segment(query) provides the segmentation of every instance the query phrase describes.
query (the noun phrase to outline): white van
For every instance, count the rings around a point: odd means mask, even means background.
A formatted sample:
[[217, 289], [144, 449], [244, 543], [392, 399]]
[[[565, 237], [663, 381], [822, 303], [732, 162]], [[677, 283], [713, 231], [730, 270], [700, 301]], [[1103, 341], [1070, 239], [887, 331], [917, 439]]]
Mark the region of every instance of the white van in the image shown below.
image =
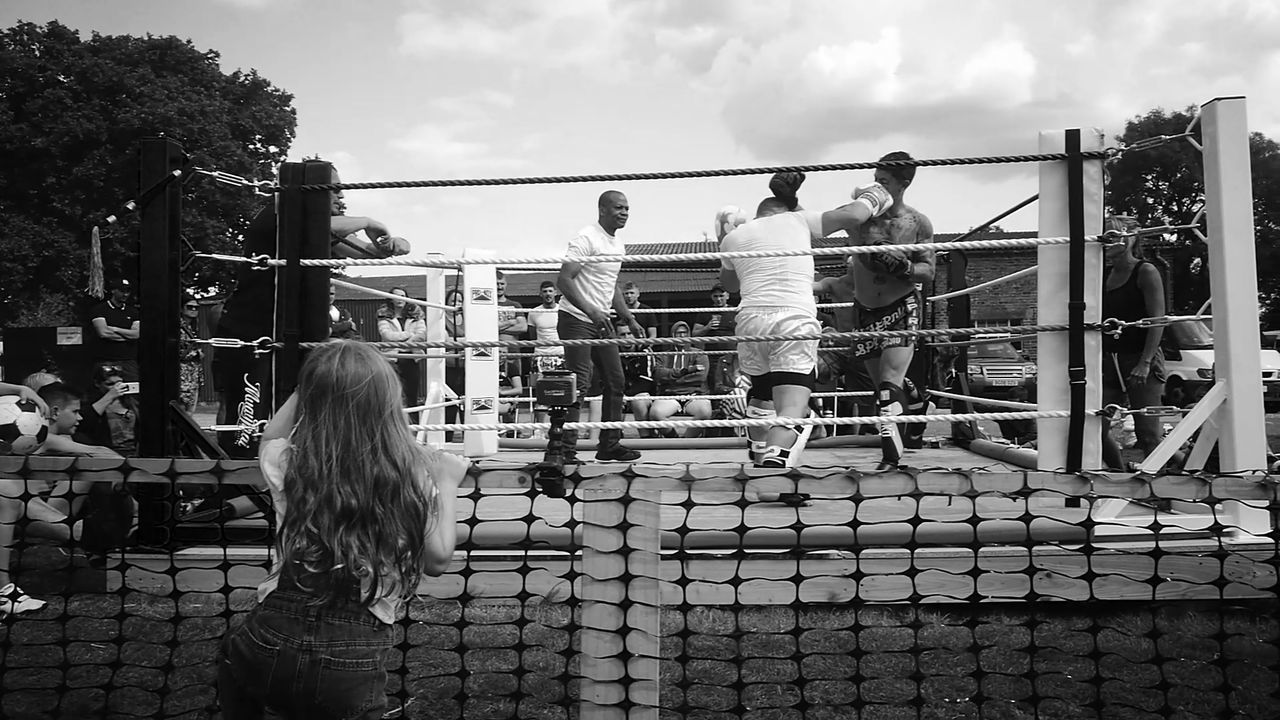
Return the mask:
[[[1214, 380], [1214, 351], [1212, 330], [1200, 320], [1188, 320], [1169, 324], [1164, 330], [1161, 346], [1165, 359], [1167, 381], [1164, 400], [1165, 404], [1186, 406], [1198, 401]], [[1280, 352], [1265, 347], [1261, 352], [1261, 364], [1265, 406], [1270, 413], [1280, 409]]]

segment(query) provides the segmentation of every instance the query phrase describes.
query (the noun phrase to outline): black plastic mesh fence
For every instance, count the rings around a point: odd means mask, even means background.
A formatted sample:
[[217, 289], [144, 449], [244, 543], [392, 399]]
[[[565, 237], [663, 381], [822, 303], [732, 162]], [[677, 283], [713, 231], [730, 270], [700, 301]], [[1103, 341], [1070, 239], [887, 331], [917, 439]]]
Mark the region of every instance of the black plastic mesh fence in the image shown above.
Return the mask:
[[[562, 498], [545, 497], [522, 471], [495, 466], [462, 492], [459, 555], [446, 575], [428, 582], [396, 627], [397, 646], [390, 660], [391, 717], [424, 718], [1274, 718], [1280, 716], [1280, 627], [1277, 623], [1276, 486], [1268, 476], [1109, 478], [1033, 472], [850, 473], [832, 468], [776, 474], [722, 465], [587, 466]], [[108, 460], [0, 457], [0, 555], [18, 583], [47, 607], [7, 618], [0, 630], [0, 712], [5, 718], [216, 717], [216, 653], [221, 636], [256, 604], [255, 587], [267, 575], [269, 526], [261, 514], [201, 523], [175, 522], [174, 507], [195, 490], [232, 492], [259, 478], [254, 463], [156, 459]], [[89, 484], [123, 483], [159, 520], [165, 547], [88, 555], [64, 543], [45, 541], [35, 505], [65, 501]]]

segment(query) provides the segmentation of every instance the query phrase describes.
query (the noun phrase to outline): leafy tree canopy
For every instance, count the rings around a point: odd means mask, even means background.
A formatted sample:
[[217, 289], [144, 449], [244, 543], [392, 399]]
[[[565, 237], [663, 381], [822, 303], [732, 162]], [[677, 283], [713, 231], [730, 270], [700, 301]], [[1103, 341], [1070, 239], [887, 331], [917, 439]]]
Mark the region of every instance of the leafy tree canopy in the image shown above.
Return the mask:
[[[1206, 202], [1202, 153], [1186, 140], [1176, 140], [1150, 149], [1125, 153], [1108, 165], [1110, 179], [1107, 188], [1107, 211], [1135, 216], [1143, 226], [1189, 225]], [[1250, 148], [1260, 309], [1263, 328], [1280, 327], [1280, 145], [1259, 133], [1250, 134]], [[1168, 276], [1172, 313], [1194, 312], [1210, 296], [1206, 246], [1192, 232], [1184, 231], [1170, 236], [1169, 247], [1160, 253], [1169, 260]], [[1195, 108], [1172, 112], [1157, 108], [1128, 121], [1123, 134], [1115, 138], [1125, 146], [1148, 138], [1179, 135], [1192, 126]], [[1198, 123], [1193, 134], [1198, 143], [1202, 142]]]
[[[24, 22], [0, 32], [0, 233], [0, 326], [75, 324], [87, 281], [90, 228], [138, 194], [138, 151], [142, 138], [164, 135], [180, 142], [194, 165], [252, 178], [267, 178], [284, 158], [295, 133], [296, 119], [291, 96], [253, 71], [222, 72], [217, 51], [200, 51], [190, 41], [171, 36], [105, 36], [97, 33], [83, 41], [78, 32], [55, 21], [42, 26]], [[236, 253], [242, 233], [261, 199], [252, 193], [197, 177], [184, 186], [183, 237], [194, 249]], [[106, 273], [133, 277], [137, 271], [138, 239], [136, 217], [104, 229], [102, 246]], [[202, 291], [224, 290], [232, 279], [229, 268], [195, 262], [183, 271], [186, 286]]]

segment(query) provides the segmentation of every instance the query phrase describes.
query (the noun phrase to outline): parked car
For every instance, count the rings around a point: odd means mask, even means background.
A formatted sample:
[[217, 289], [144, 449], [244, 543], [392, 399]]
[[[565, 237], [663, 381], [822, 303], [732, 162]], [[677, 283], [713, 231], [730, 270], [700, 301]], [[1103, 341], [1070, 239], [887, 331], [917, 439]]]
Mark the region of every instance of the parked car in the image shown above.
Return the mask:
[[[1171, 405], [1186, 406], [1197, 402], [1212, 384], [1214, 379], [1214, 343], [1212, 330], [1200, 320], [1187, 320], [1169, 324], [1163, 334], [1161, 344], [1166, 366], [1166, 385], [1163, 403]], [[1264, 392], [1264, 404], [1268, 412], [1280, 411], [1280, 352], [1270, 348], [1262, 348], [1260, 357]]]
[[975, 335], [972, 340], [981, 341], [968, 348], [966, 366], [964, 370], [968, 383], [968, 395], [996, 399], [1014, 399], [1031, 402], [1035, 397], [1035, 384], [1038, 366], [1014, 346], [1008, 334]]

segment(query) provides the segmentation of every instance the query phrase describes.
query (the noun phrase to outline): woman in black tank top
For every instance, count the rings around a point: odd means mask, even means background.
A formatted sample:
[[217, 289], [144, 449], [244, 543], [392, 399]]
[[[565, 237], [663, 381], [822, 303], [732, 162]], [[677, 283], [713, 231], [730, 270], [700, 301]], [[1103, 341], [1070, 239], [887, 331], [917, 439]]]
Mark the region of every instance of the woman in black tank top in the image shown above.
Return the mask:
[[[1135, 410], [1161, 404], [1165, 380], [1164, 358], [1160, 348], [1163, 327], [1158, 326], [1146, 329], [1127, 328], [1118, 336], [1103, 335], [1103, 402], [1121, 404]], [[1141, 243], [1139, 237], [1131, 236], [1116, 244], [1107, 246], [1103, 254], [1108, 268], [1105, 275], [1102, 302], [1102, 317], [1130, 321], [1165, 315], [1164, 289], [1160, 273], [1154, 265], [1142, 259]], [[1158, 446], [1163, 435], [1159, 418], [1135, 414], [1134, 421], [1138, 447], [1144, 458]], [[1109, 431], [1108, 423], [1104, 422], [1102, 451], [1104, 463], [1113, 470], [1125, 470], [1120, 447]], [[1104, 230], [1135, 231], [1139, 225], [1133, 218], [1112, 215], [1104, 222]]]

